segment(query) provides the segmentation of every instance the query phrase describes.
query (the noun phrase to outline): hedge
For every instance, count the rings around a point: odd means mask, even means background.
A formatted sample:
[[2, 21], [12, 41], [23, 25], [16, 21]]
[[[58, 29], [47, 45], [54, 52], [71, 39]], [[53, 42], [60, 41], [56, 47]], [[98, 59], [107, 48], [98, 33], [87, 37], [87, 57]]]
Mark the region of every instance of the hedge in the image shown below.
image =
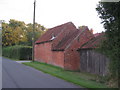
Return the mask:
[[31, 60], [32, 58], [32, 47], [28, 46], [11, 46], [7, 47], [3, 47], [2, 54], [3, 56], [15, 59], [24, 60]]

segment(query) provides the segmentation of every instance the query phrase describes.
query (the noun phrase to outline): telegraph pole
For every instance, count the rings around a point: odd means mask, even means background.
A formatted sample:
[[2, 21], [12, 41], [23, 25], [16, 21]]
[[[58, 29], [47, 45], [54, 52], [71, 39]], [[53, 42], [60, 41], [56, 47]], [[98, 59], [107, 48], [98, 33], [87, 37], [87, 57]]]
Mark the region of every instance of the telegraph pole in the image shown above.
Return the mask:
[[34, 47], [35, 43], [34, 45], [35, 41], [35, 10], [36, 4], [36, 0], [34, 0], [34, 6], [33, 19], [33, 30], [32, 43], [32, 47], [33, 45], [32, 50], [32, 60], [34, 63]]

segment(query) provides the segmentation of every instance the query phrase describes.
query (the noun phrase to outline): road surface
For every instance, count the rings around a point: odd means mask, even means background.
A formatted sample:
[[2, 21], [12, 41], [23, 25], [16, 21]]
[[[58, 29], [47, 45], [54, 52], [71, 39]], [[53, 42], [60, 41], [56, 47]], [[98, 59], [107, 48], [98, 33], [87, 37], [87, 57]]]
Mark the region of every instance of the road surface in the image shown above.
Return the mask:
[[48, 74], [46, 74], [33, 68], [26, 66], [22, 64], [18, 63], [15, 61], [10, 60], [5, 58], [2, 58], [2, 88], [80, 88], [80, 87], [73, 84], [60, 79], [56, 77], [52, 76]]

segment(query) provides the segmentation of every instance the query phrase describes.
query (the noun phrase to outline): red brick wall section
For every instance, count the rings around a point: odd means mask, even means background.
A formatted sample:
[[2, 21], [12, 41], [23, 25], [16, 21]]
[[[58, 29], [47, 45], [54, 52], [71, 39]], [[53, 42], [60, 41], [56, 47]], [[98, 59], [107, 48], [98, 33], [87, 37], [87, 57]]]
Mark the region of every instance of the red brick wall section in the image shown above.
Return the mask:
[[75, 50], [71, 49], [67, 49], [69, 50], [66, 50], [65, 55], [65, 62], [64, 66], [65, 64], [64, 68], [67, 70], [79, 71], [80, 64], [79, 60], [80, 61], [79, 53]]
[[44, 62], [45, 63], [54, 65], [64, 68], [64, 52], [62, 51], [51, 51], [51, 42], [47, 42], [49, 43], [37, 44], [35, 46], [35, 55], [34, 53], [35, 57], [35, 61]]
[[81, 48], [81, 44], [82, 45], [88, 41], [95, 36], [91, 35], [93, 34], [87, 30], [85, 30], [82, 34], [71, 43], [69, 48], [66, 49], [65, 54], [65, 69], [78, 71], [80, 68], [80, 56], [77, 50], [80, 46]]
[[35, 60], [38, 61], [45, 62], [46, 63], [50, 63], [48, 62], [52, 60], [51, 44], [51, 42], [47, 43], [39, 44], [35, 45]]
[[60, 67], [64, 68], [64, 51], [52, 51], [52, 60], [53, 60], [52, 64], [56, 66], [60, 66]]

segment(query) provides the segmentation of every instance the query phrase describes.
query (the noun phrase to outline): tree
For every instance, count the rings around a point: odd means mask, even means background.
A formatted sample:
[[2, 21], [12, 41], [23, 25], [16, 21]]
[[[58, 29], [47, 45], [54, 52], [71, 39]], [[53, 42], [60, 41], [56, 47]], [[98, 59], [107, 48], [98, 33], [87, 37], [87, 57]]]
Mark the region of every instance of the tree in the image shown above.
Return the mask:
[[11, 19], [9, 22], [10, 23], [2, 23], [2, 44], [3, 46], [7, 46], [12, 45], [19, 44], [19, 42], [21, 42], [26, 41], [25, 30], [24, 32], [25, 28], [25, 23], [23, 22]]
[[5, 46], [12, 45], [13, 41], [12, 43], [12, 32], [11, 34], [12, 29], [7, 25], [9, 24], [3, 23], [2, 24], [2, 30], [3, 28], [2, 33], [2, 45]]
[[[2, 45], [5, 46], [15, 45], [17, 44], [22, 45], [20, 44], [25, 45], [30, 45], [31, 47], [32, 43], [33, 29], [33, 24], [29, 23], [30, 24], [25, 24], [24, 22], [15, 20], [14, 19], [10, 19], [9, 23], [2, 23], [2, 32], [3, 30], [2, 35]], [[47, 29], [43, 26], [37, 23], [35, 23], [35, 40], [37, 40], [46, 30]]]
[[[120, 9], [119, 11], [120, 7], [120, 2], [100, 2], [97, 7], [96, 9], [98, 12], [99, 16], [102, 20], [102, 22], [106, 31], [105, 32], [106, 36], [106, 40], [104, 42], [101, 47], [101, 49], [105, 55], [106, 54], [110, 59], [109, 69], [110, 71], [110, 81], [112, 80], [116, 81], [120, 81], [120, 57], [119, 59], [120, 53]], [[118, 84], [120, 84], [119, 82]]]
[[[30, 24], [27, 24], [26, 34], [27, 40], [27, 44], [31, 46], [32, 44], [33, 30], [33, 24], [29, 23]], [[36, 41], [45, 31], [47, 29], [45, 27], [40, 25], [41, 24], [35, 23], [35, 34], [34, 32], [35, 36], [34, 34], [35, 37], [34, 37]]]

